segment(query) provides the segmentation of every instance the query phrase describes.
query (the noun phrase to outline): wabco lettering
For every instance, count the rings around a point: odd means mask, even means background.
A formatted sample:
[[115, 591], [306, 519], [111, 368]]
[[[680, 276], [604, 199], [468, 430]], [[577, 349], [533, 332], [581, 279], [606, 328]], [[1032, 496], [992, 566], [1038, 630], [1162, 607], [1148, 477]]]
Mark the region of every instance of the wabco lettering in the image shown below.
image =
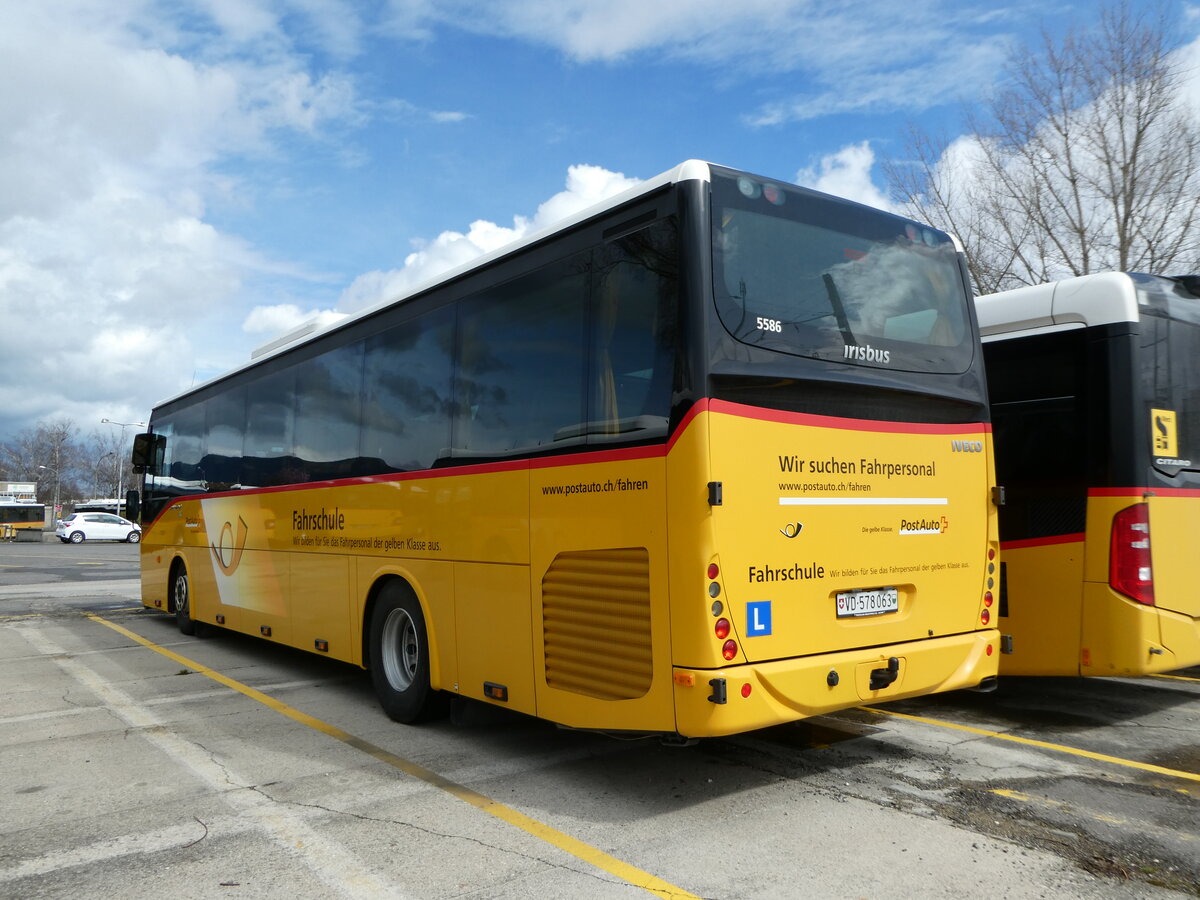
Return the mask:
[[853, 360], [889, 364], [890, 360], [890, 350], [878, 350], [868, 345], [846, 345], [844, 349], [844, 358]]

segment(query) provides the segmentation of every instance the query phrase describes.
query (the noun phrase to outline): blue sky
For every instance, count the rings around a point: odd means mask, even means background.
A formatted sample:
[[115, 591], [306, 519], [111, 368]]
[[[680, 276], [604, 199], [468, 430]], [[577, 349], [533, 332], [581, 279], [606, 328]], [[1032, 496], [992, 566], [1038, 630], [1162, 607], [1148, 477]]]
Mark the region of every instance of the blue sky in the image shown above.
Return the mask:
[[[245, 361], [251, 349], [311, 316], [348, 312], [694, 156], [878, 204], [887, 204], [879, 160], [903, 154], [903, 132], [910, 121], [955, 137], [962, 114], [1000, 83], [1008, 49], [1093, 16], [1097, 3], [952, 0], [738, 0], [371, 0], [0, 0], [0, 251], [0, 354], [0, 441], [39, 421], [67, 418], [89, 433], [102, 418], [144, 422], [153, 402]], [[1173, 0], [1188, 45], [1200, 34], [1200, 6]]]

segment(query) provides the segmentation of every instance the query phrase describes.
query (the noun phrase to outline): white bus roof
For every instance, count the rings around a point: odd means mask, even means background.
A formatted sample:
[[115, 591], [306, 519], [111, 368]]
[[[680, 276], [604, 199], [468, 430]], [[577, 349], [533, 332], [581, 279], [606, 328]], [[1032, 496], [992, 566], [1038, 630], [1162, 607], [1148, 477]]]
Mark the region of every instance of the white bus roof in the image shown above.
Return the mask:
[[1083, 276], [976, 297], [975, 301], [981, 334], [984, 340], [1002, 335], [1031, 334], [1122, 322], [1137, 322], [1139, 318], [1137, 297], [1133, 281], [1128, 274], [1121, 272], [1109, 272]]

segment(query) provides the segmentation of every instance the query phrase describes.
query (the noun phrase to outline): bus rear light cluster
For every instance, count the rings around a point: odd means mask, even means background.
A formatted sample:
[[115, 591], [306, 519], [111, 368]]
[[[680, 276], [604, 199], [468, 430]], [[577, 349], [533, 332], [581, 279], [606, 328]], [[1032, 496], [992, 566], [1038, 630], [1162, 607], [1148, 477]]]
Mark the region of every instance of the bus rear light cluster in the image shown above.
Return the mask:
[[1147, 503], [1138, 503], [1121, 510], [1114, 516], [1111, 530], [1109, 583], [1112, 588], [1137, 602], [1153, 606], [1155, 602], [1151, 562], [1150, 530]]
[[718, 598], [722, 592], [721, 586], [719, 581], [720, 569], [717, 563], [713, 562], [707, 566], [706, 574], [709, 581], [707, 594], [712, 600], [710, 611], [715, 619], [714, 626], [714, 633], [718, 640], [724, 641], [721, 652], [724, 660], [733, 660], [738, 654], [737, 642], [729, 638], [732, 628], [730, 620], [722, 615], [724, 611], [724, 605]]

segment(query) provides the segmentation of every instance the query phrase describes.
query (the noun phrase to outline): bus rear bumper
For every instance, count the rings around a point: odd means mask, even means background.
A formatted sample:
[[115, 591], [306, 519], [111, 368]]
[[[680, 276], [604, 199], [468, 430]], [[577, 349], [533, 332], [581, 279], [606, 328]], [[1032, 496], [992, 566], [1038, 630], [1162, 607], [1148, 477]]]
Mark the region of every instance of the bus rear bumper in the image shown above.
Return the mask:
[[863, 704], [877, 703], [956, 689], [974, 688], [996, 677], [999, 657], [999, 631], [989, 630], [916, 641], [880, 649], [855, 650], [778, 661], [731, 666], [716, 670], [674, 668], [674, 685], [677, 731], [685, 737], [720, 736], [772, 726]]
[[1088, 582], [1084, 586], [1084, 607], [1079, 674], [1086, 676], [1107, 676], [1130, 677], [1167, 672], [1200, 664], [1200, 619], [1160, 607], [1140, 604], [1118, 594], [1105, 584]]

